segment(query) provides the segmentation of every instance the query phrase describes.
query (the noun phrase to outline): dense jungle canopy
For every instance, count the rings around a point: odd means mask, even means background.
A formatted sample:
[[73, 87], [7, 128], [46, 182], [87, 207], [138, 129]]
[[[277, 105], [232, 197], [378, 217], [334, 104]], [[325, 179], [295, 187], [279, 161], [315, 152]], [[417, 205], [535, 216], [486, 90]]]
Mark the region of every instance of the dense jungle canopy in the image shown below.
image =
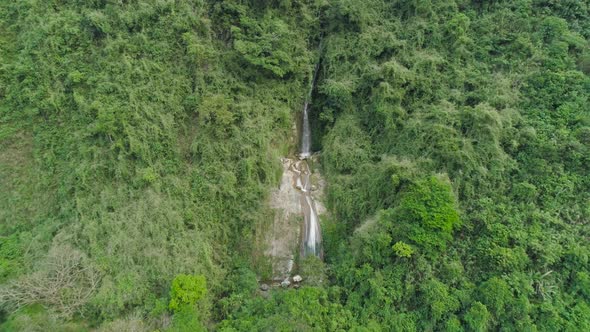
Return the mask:
[[[0, 2], [0, 331], [590, 331], [590, 3], [586, 0], [257, 0], [21, 0]], [[266, 199], [282, 174], [279, 158], [292, 150], [293, 131], [318, 63], [319, 68], [310, 111], [314, 151], [320, 151], [320, 168], [327, 184], [325, 200], [329, 213], [322, 217], [325, 259], [300, 263], [304, 281], [300, 289], [273, 289], [262, 297], [258, 282], [267, 275], [268, 265], [255, 249], [266, 220], [273, 216]]]

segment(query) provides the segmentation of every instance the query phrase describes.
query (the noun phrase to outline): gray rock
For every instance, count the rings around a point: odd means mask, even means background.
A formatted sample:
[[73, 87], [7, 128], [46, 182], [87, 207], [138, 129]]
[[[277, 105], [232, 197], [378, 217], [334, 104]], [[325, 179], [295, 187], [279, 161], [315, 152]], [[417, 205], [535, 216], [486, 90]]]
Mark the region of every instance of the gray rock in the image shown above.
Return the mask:
[[281, 287], [286, 288], [292, 283], [287, 279], [285, 279], [285, 280], [281, 282]]
[[260, 290], [265, 291], [265, 292], [269, 290], [270, 286], [269, 288], [269, 285], [263, 283], [263, 284], [260, 285]]

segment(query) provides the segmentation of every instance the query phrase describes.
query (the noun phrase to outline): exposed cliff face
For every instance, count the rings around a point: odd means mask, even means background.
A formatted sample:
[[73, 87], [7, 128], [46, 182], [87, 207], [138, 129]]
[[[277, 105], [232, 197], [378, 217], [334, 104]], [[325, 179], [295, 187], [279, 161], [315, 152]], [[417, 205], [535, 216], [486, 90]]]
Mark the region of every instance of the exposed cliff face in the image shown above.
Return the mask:
[[[269, 206], [276, 211], [274, 219], [265, 236], [265, 255], [272, 261], [273, 280], [283, 280], [289, 276], [296, 256], [300, 252], [302, 236], [302, 224], [304, 220], [304, 210], [302, 206], [302, 184], [301, 175], [302, 171], [309, 172], [309, 177], [308, 194], [315, 204], [315, 210], [318, 216], [322, 215], [326, 210], [321, 202], [324, 185], [324, 181], [317, 171], [310, 172], [301, 165], [303, 162], [295, 158], [281, 158], [283, 173], [279, 187], [271, 192]], [[310, 160], [317, 159], [313, 156]]]
[[319, 60], [315, 67], [313, 76], [310, 82], [309, 92], [305, 99], [300, 121], [292, 127], [293, 131], [291, 138], [291, 144], [295, 137], [299, 137], [299, 150], [296, 158], [292, 157], [281, 158], [283, 172], [279, 188], [271, 192], [270, 207], [276, 211], [272, 226], [272, 231], [267, 234], [265, 255], [270, 257], [272, 264], [272, 273], [273, 279], [287, 281], [293, 268], [296, 255], [303, 257], [312, 256], [323, 257], [322, 241], [319, 215], [326, 210], [318, 200], [321, 193], [318, 189], [323, 182], [318, 175], [314, 175], [311, 167], [317, 160], [317, 154], [312, 155], [311, 142], [311, 130], [309, 114], [311, 97], [315, 87], [319, 65]]
[[300, 232], [301, 213], [300, 194], [296, 186], [295, 179], [297, 174], [293, 170], [292, 166], [295, 160], [287, 158], [282, 158], [283, 173], [279, 187], [271, 192], [270, 199], [270, 205], [275, 211], [275, 216], [270, 228], [265, 239], [266, 247], [265, 255], [271, 259], [272, 263], [273, 279], [280, 280], [285, 278], [289, 275], [294, 259], [294, 255], [297, 251]]

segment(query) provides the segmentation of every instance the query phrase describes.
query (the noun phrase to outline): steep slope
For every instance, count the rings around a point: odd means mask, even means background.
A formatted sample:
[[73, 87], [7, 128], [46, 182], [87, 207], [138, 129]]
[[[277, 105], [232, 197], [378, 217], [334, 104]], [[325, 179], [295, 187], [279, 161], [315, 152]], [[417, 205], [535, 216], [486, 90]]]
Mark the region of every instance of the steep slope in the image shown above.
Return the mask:
[[320, 111], [311, 113], [317, 139], [312, 143], [322, 150], [322, 165], [328, 185], [327, 203], [333, 219], [322, 224], [330, 287], [308, 288], [303, 292], [275, 292], [270, 300], [246, 299], [223, 325], [240, 330], [265, 330], [277, 326], [286, 330], [433, 331], [524, 331], [586, 330], [590, 328], [588, 244], [590, 212], [590, 147], [587, 134], [590, 125], [588, 59], [589, 9], [585, 1], [342, 1], [331, 1], [324, 17], [322, 68], [313, 105]]
[[[590, 108], [590, 6], [581, 0], [449, 1], [354, 0], [208, 1], [187, 0], [51, 1], [1, 1], [0, 7], [0, 330], [152, 330], [305, 331], [309, 330], [404, 331], [590, 331]], [[327, 182], [326, 202], [330, 217], [320, 220], [325, 263], [317, 259], [301, 260], [298, 266], [305, 278], [299, 289], [260, 291], [257, 281], [267, 273], [269, 263], [258, 256], [262, 227], [273, 219], [266, 202], [281, 180], [280, 158], [287, 154], [291, 128], [309, 90], [320, 36], [322, 40], [320, 67], [309, 118], [313, 134], [310, 150], [321, 150], [321, 171]]]
[[[300, 105], [313, 64], [307, 44], [314, 26], [313, 6], [285, 4], [279, 5], [248, 6], [237, 2], [163, 1], [18, 2], [2, 2], [0, 12], [4, 34], [2, 59], [1, 112], [1, 211], [3, 306], [7, 315], [20, 306], [31, 280], [42, 282], [54, 273], [47, 251], [69, 248], [82, 255], [71, 264], [84, 264], [83, 269], [96, 271], [101, 279], [91, 297], [82, 303], [57, 292], [26, 300], [42, 304], [51, 314], [22, 312], [8, 317], [17, 331], [20, 317], [32, 316], [59, 324], [59, 320], [81, 317], [91, 326], [126, 317], [144, 317], [144, 327], [165, 327], [173, 310], [168, 310], [170, 284], [177, 274], [205, 275], [209, 291], [199, 307], [200, 321], [209, 321], [211, 302], [223, 289], [222, 280], [233, 260], [247, 259], [254, 225], [267, 216], [263, 203], [280, 170], [277, 156], [289, 133], [295, 105]], [[63, 297], [68, 309], [54, 306], [55, 297]], [[76, 287], [83, 288], [86, 281], [75, 279]]]

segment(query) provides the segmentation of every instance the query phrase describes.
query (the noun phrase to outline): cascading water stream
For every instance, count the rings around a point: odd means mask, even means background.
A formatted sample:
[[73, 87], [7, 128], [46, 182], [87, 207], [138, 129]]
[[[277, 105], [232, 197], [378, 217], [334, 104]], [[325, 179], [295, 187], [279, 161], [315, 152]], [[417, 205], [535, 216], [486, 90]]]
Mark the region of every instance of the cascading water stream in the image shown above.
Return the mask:
[[308, 110], [309, 104], [307, 100], [304, 105], [303, 112], [302, 126], [301, 139], [301, 147], [300, 156], [303, 160], [311, 156], [311, 132], [309, 120]]
[[294, 164], [294, 170], [297, 175], [296, 186], [301, 192], [301, 205], [304, 218], [304, 222], [302, 226], [302, 237], [301, 256], [307, 256], [314, 255], [322, 258], [321, 237], [321, 233], [316, 206], [312, 196], [311, 195], [312, 189], [311, 180], [310, 182], [311, 173], [306, 160], [301, 160]]
[[302, 121], [300, 156], [300, 160], [295, 166], [298, 177], [296, 180], [296, 186], [302, 192], [301, 203], [304, 219], [304, 223], [302, 229], [302, 237], [301, 256], [309, 256], [313, 255], [322, 258], [321, 237], [321, 232], [315, 203], [311, 194], [312, 189], [311, 180], [311, 171], [306, 160], [311, 157], [311, 130], [309, 116], [309, 109], [312, 92], [316, 82], [316, 78], [319, 67], [319, 62], [315, 68], [309, 93], [304, 103]]
[[319, 68], [319, 61], [315, 66], [310, 88], [305, 100], [303, 109], [301, 137], [300, 152], [300, 159], [308, 159], [311, 155], [311, 130], [309, 116], [309, 108], [313, 90], [315, 87], [317, 79], [317, 75]]
[[[298, 158], [287, 157], [281, 159], [283, 166], [283, 174], [280, 185], [271, 195], [271, 206], [277, 210], [272, 227], [271, 236], [266, 241], [269, 247], [266, 251], [272, 258], [273, 280], [282, 280], [281, 286], [286, 287], [290, 286], [290, 275], [295, 262], [295, 257], [292, 245], [296, 243], [296, 237], [299, 233], [299, 253], [301, 257], [311, 256], [323, 259], [323, 253], [321, 231], [318, 214], [324, 212], [324, 207], [313, 199], [317, 197], [316, 188], [312, 183], [311, 165], [315, 157], [312, 153], [311, 119], [313, 118], [311, 103], [312, 95], [316, 85], [317, 76], [320, 66], [319, 60], [310, 79], [308, 92], [305, 96], [299, 126]], [[303, 221], [300, 225], [300, 233], [291, 226], [291, 217], [303, 215]], [[324, 181], [318, 176], [312, 178], [318, 181], [317, 186], [322, 189]], [[321, 40], [317, 55], [321, 55]]]

